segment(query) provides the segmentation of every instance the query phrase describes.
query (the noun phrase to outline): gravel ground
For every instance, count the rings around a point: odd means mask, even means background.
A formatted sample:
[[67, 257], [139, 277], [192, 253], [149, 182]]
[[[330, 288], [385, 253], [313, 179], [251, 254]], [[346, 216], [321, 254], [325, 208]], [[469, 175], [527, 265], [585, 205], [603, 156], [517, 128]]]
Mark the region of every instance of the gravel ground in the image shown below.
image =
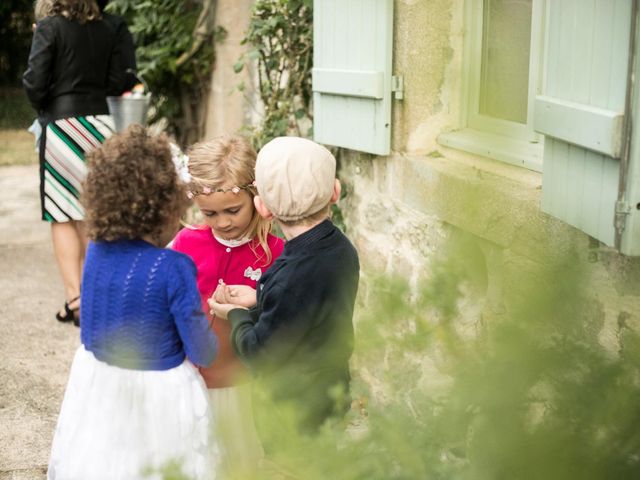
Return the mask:
[[0, 357], [2, 361], [0, 365], [0, 480], [37, 480], [46, 478], [46, 468], [52, 436], [63, 395], [73, 354], [79, 343], [79, 330], [71, 325], [58, 323], [53, 316], [64, 300], [62, 288], [52, 251], [49, 225], [40, 221], [37, 165], [0, 167]]

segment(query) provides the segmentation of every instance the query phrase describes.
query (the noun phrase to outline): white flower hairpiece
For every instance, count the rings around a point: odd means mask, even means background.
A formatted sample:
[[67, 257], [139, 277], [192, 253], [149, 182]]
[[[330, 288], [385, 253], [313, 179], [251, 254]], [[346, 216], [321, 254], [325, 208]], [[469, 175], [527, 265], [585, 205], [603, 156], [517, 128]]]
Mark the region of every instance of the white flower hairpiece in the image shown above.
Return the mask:
[[180, 181], [187, 184], [191, 182], [191, 176], [189, 172], [188, 166], [189, 158], [178, 146], [173, 143], [170, 143], [171, 154], [172, 156], [172, 160], [175, 166]]

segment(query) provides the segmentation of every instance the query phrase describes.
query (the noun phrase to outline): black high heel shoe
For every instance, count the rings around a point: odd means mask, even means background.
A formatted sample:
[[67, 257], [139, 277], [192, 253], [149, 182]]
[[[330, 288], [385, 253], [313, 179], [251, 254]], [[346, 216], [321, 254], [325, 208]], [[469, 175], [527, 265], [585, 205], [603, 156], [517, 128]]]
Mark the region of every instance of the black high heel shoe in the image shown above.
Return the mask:
[[71, 309], [69, 305], [79, 300], [81, 296], [78, 296], [64, 303], [64, 315], [59, 312], [56, 313], [56, 319], [60, 322], [66, 323], [69, 322], [73, 322], [75, 326], [79, 326], [80, 322], [79, 315], [79, 311], [80, 305]]

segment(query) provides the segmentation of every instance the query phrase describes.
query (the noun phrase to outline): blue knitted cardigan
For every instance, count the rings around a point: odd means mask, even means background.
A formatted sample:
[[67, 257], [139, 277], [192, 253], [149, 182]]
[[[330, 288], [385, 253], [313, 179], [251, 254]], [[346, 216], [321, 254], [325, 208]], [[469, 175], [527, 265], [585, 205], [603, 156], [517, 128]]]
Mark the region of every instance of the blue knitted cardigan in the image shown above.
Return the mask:
[[196, 365], [209, 366], [217, 353], [217, 340], [201, 308], [201, 301], [196, 282], [196, 269], [190, 257], [175, 251], [159, 248], [142, 240], [122, 240], [111, 242], [90, 242], [86, 256], [82, 282], [81, 311], [81, 340], [86, 349], [94, 354], [97, 359], [109, 364], [125, 368], [143, 370], [166, 370], [180, 365], [186, 357]]

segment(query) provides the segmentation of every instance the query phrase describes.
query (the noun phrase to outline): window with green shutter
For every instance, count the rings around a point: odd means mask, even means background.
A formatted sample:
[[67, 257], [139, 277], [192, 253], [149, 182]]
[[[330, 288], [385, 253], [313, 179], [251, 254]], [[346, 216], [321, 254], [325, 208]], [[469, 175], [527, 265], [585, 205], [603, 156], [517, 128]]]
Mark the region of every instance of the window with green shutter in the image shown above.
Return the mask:
[[533, 103], [539, 87], [540, 67], [544, 24], [545, 0], [465, 0], [465, 29], [462, 76], [462, 109], [459, 127], [455, 131], [443, 133], [437, 137], [440, 144], [537, 171], [542, 171], [543, 137], [533, 130]]
[[[640, 88], [630, 89], [629, 60], [638, 0], [465, 0], [465, 63], [463, 84], [464, 110], [460, 130], [439, 135], [439, 143], [543, 172], [541, 209], [628, 255], [640, 255], [640, 120], [634, 120], [632, 130], [625, 131], [633, 113], [640, 112]], [[382, 155], [390, 153], [392, 81], [393, 0], [314, 0], [314, 139], [321, 143]], [[639, 62], [635, 62], [636, 78], [640, 78]], [[629, 149], [625, 149], [625, 139], [630, 139]]]

